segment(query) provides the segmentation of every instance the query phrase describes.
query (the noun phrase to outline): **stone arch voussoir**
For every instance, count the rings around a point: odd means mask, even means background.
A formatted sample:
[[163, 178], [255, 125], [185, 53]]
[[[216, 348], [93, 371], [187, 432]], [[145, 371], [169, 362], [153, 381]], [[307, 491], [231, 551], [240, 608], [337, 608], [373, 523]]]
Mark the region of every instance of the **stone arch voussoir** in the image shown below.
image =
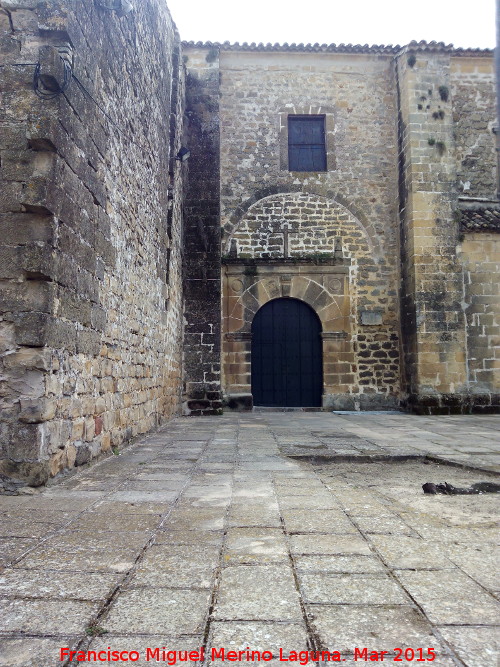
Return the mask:
[[[339, 319], [343, 318], [338, 295], [330, 293], [322, 284], [306, 276], [296, 275], [291, 277], [289, 290], [278, 284], [274, 278], [259, 278], [243, 292], [229, 314], [230, 319], [235, 312], [244, 313], [240, 332], [250, 332], [252, 321], [256, 313], [267, 303], [277, 298], [290, 297], [300, 300], [308, 304], [318, 316], [324, 329], [328, 328], [332, 311], [337, 313]], [[330, 319], [326, 319], [325, 313], [329, 313]], [[274, 281], [276, 288], [271, 287]]]

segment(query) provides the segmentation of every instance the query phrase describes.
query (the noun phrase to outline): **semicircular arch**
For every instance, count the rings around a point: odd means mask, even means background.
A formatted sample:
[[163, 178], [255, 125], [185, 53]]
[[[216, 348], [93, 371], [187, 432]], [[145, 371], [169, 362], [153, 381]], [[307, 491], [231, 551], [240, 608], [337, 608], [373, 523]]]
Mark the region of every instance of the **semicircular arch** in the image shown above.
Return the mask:
[[[345, 325], [345, 316], [344, 297], [315, 280], [309, 276], [299, 275], [293, 275], [287, 288], [280, 284], [276, 277], [259, 277], [249, 286], [245, 290], [234, 303], [228, 314], [228, 321], [233, 323], [232, 331], [250, 332], [253, 318], [262, 307], [271, 301], [284, 296], [302, 301], [310, 307], [319, 318], [323, 330], [330, 331], [341, 328]], [[332, 279], [338, 281], [338, 277]]]
[[382, 251], [380, 238], [369, 219], [355, 206], [341, 195], [331, 192], [327, 196], [314, 192], [314, 189], [305, 192], [298, 187], [286, 189], [276, 187], [266, 189], [256, 193], [237, 208], [224, 228], [223, 245], [223, 253], [230, 253], [232, 239], [237, 239], [243, 228], [255, 221], [262, 223], [260, 227], [275, 227], [276, 223], [287, 223], [296, 227], [314, 227], [316, 223], [323, 223], [315, 226], [339, 227], [349, 223], [359, 230], [365, 239], [372, 253], [377, 256], [381, 255]]

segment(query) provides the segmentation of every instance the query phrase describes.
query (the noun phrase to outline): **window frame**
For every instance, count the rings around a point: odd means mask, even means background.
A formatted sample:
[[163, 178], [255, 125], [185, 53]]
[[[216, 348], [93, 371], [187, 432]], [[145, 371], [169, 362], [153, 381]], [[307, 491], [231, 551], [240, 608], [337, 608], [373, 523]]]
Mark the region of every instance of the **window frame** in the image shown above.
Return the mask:
[[[327, 158], [327, 145], [326, 138], [327, 134], [326, 125], [326, 114], [288, 114], [287, 121], [288, 155], [288, 171], [299, 173], [319, 173], [328, 171]], [[301, 122], [313, 124], [316, 124], [316, 129], [320, 129], [321, 141], [310, 141], [296, 142], [292, 143], [291, 139], [293, 123], [297, 125]], [[300, 161], [300, 146], [310, 150], [311, 163], [314, 163], [313, 151], [317, 151], [321, 164], [321, 168], [298, 168]], [[313, 129], [311, 134], [315, 134]]]
[[[312, 104], [304, 105], [299, 105], [289, 102], [278, 108], [276, 120], [276, 128], [278, 139], [279, 148], [278, 163], [278, 169], [282, 172], [287, 172], [295, 178], [302, 179], [311, 177], [311, 174], [317, 174], [319, 178], [324, 178], [324, 174], [337, 170], [335, 151], [336, 137], [336, 110], [334, 106], [326, 105], [316, 105]], [[325, 122], [326, 171], [318, 172], [311, 172], [289, 171], [289, 165], [288, 140], [288, 116], [324, 116]]]

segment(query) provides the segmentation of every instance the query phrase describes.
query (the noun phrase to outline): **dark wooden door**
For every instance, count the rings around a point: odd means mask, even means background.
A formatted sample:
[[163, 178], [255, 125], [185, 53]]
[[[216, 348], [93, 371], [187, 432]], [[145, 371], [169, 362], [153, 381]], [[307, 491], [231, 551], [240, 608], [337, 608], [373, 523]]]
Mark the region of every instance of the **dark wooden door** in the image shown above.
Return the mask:
[[257, 312], [252, 324], [252, 350], [251, 357], [252, 379], [252, 389], [254, 405], [274, 407], [321, 407], [322, 387], [322, 348], [320, 320], [314, 311], [302, 301], [284, 298], [270, 301]]

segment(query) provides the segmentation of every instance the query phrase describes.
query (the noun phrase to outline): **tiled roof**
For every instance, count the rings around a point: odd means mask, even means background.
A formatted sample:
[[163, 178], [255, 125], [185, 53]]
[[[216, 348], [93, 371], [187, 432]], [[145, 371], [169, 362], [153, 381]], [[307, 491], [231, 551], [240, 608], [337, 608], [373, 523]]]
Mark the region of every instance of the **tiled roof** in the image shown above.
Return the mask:
[[496, 208], [476, 208], [474, 209], [463, 209], [460, 213], [460, 222], [462, 231], [489, 231], [500, 232], [500, 209]]
[[419, 42], [413, 41], [405, 46], [396, 45], [324, 44], [304, 44], [254, 43], [231, 43], [227, 41], [223, 43], [218, 42], [184, 41], [182, 46], [187, 47], [215, 49], [226, 51], [246, 51], [281, 52], [285, 51], [302, 52], [330, 52], [353, 53], [373, 53], [396, 54], [402, 51], [442, 51], [451, 52], [455, 55], [488, 55], [494, 52], [490, 49], [476, 49], [454, 48], [452, 44], [447, 45], [442, 42]]

